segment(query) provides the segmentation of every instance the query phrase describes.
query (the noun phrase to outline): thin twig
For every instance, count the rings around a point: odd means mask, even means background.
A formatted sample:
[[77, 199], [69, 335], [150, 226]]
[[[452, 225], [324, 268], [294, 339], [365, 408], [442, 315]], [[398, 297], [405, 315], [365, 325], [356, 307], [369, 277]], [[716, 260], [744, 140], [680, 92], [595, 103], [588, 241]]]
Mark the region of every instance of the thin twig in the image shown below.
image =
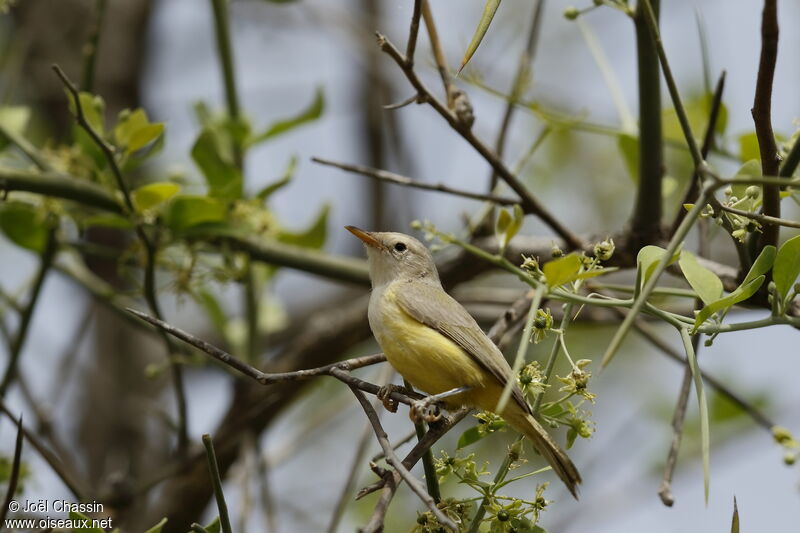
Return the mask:
[[[537, 0], [534, 6], [531, 23], [528, 33], [525, 47], [518, 60], [518, 66], [511, 87], [501, 123], [495, 142], [495, 152], [500, 159], [504, 156], [507, 135], [516, 106], [525, 88], [527, 87], [533, 60], [536, 52], [540, 31], [544, 0]], [[498, 179], [497, 173], [493, 171], [490, 178], [490, 191], [496, 187]]]
[[[345, 510], [348, 504], [360, 471], [360, 466], [367, 452], [369, 443], [371, 442], [370, 436], [372, 432], [371, 425], [368, 420], [359, 439], [349, 472], [348, 476], [344, 484], [334, 508], [327, 530], [328, 533], [336, 533]], [[387, 365], [378, 378], [378, 383], [383, 383], [390, 382], [395, 372], [394, 369]]]
[[[714, 142], [716, 128], [720, 110], [722, 106], [722, 98], [725, 85], [726, 71], [722, 71], [717, 83], [713, 96], [701, 151], [702, 158], [706, 158]], [[671, 227], [670, 235], [674, 234], [686, 214], [686, 210], [682, 206], [686, 204], [691, 204], [696, 202], [699, 194], [702, 181], [702, 176], [695, 170], [690, 180], [689, 186], [682, 201]]]
[[418, 38], [419, 25], [421, 13], [421, 4], [423, 0], [415, 0], [410, 25], [409, 34], [405, 56], [408, 68], [412, 68], [414, 64], [414, 56]]
[[[777, 13], [777, 0], [764, 0], [761, 29], [761, 49], [753, 108], [751, 112], [754, 122], [761, 158], [762, 176], [778, 176], [780, 169], [780, 160], [771, 121], [771, 110], [774, 74], [777, 57], [779, 31]], [[780, 188], [775, 186], [763, 186], [763, 211], [765, 215], [780, 218]], [[778, 244], [779, 226], [773, 225], [764, 228], [759, 241], [759, 251], [765, 246]]]
[[580, 238], [555, 218], [532, 194], [527, 188], [506, 166], [491, 149], [487, 146], [448, 109], [442, 102], [435, 98], [418, 77], [413, 68], [408, 68], [404, 57], [388, 39], [381, 34], [377, 34], [379, 47], [396, 62], [412, 85], [424, 98], [448, 123], [463, 138], [488, 162], [497, 173], [520, 197], [522, 206], [525, 211], [537, 216], [557, 234], [564, 239], [570, 249], [580, 248], [583, 244]]
[[499, 205], [511, 205], [518, 204], [519, 200], [512, 198], [472, 192], [454, 188], [448, 186], [440, 183], [432, 184], [416, 181], [411, 178], [384, 170], [376, 169], [360, 165], [356, 165], [337, 162], [317, 157], [312, 157], [311, 161], [324, 165], [336, 167], [342, 170], [366, 176], [378, 180], [409, 187], [439, 192], [468, 198], [476, 200], [493, 202]]
[[21, 465], [21, 458], [23, 443], [23, 419], [21, 413], [19, 419], [15, 421], [17, 426], [17, 432], [14, 455], [10, 473], [7, 485], [7, 491], [3, 506], [0, 510], [0, 524], [5, 525], [5, 520], [9, 507], [10, 503], [14, 497], [18, 484]]
[[[135, 212], [129, 189], [115, 156], [113, 148], [98, 134], [87, 120], [81, 103], [78, 89], [60, 67], [55, 64], [51, 66], [72, 97], [75, 109], [76, 119], [78, 123], [102, 151], [109, 165], [116, 180], [118, 188], [122, 194], [128, 213]], [[178, 414], [178, 449], [184, 451], [188, 445], [188, 419], [186, 399], [181, 366], [174, 352], [174, 346], [168, 336], [162, 334], [170, 367]], [[157, 245], [148, 236], [141, 224], [136, 224], [135, 228], [138, 238], [142, 242], [145, 253], [145, 261], [143, 287], [143, 295], [152, 313], [159, 319], [163, 317], [156, 294], [155, 277], [155, 267], [157, 252]]]
[[432, 11], [428, 0], [422, 0], [422, 15], [424, 20], [431, 45], [433, 55], [436, 66], [442, 81], [448, 108], [452, 110], [453, 102], [454, 85], [448, 68], [443, 49], [434, 20]]
[[[59, 478], [73, 495], [77, 501], [84, 501], [84, 497], [85, 493], [73, 472], [42, 443], [35, 434], [24, 427], [24, 425], [19, 425], [25, 438], [46, 462], [50, 468]], [[15, 422], [17, 421], [14, 415], [8, 408], [4, 402], [0, 399], [0, 410], [10, 419]]]
[[225, 495], [222, 491], [222, 480], [219, 474], [219, 467], [217, 464], [217, 457], [214, 451], [214, 443], [207, 432], [203, 437], [203, 444], [206, 450], [206, 457], [208, 460], [208, 470], [211, 475], [211, 482], [214, 487], [214, 495], [217, 500], [217, 508], [219, 511], [219, 520], [223, 533], [233, 533], [231, 526], [231, 520], [228, 514], [228, 505], [225, 501]]
[[83, 71], [81, 85], [81, 90], [92, 93], [94, 86], [96, 65], [98, 54], [99, 46], [108, 0], [96, 0], [95, 5], [95, 11], [90, 30], [90, 35], [82, 51], [84, 56]]
[[[412, 490], [425, 504], [434, 515], [440, 524], [454, 531], [458, 531], [456, 524], [439, 509], [435, 501], [426, 491], [424, 487], [418, 479], [412, 475], [393, 450], [376, 412], [361, 390], [350, 387], [363, 409], [372, 426], [377, 439], [386, 456], [386, 460], [395, 470]], [[337, 371], [336, 374], [343, 371]]]
[[9, 358], [0, 385], [0, 398], [4, 397], [8, 388], [16, 376], [18, 363], [29, 332], [32, 317], [38, 302], [45, 279], [52, 265], [58, 248], [58, 244], [55, 235], [56, 227], [51, 227], [48, 231], [44, 248], [40, 257], [40, 265], [35, 278], [28, 303], [21, 314], [19, 326], [10, 348]]
[[726, 212], [755, 220], [765, 225], [775, 225], [796, 228], [800, 228], [800, 222], [795, 221], [782, 218], [778, 218], [755, 212], [750, 212], [730, 207], [720, 204], [719, 209]]

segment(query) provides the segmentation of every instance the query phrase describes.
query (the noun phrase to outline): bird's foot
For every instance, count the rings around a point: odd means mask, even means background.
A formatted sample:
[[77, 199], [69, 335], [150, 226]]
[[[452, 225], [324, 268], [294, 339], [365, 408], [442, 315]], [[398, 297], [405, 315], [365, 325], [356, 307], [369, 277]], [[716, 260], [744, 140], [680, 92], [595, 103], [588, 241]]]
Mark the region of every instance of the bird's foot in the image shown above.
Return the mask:
[[377, 393], [376, 396], [387, 410], [394, 413], [398, 410], [398, 403], [396, 399], [391, 398], [391, 394], [395, 392], [407, 393], [407, 391], [404, 387], [391, 383], [381, 387]]
[[420, 400], [416, 400], [411, 404], [409, 415], [412, 421], [416, 423], [422, 420], [430, 424], [436, 422], [442, 418], [442, 410], [439, 405], [440, 399], [435, 396], [429, 396]]

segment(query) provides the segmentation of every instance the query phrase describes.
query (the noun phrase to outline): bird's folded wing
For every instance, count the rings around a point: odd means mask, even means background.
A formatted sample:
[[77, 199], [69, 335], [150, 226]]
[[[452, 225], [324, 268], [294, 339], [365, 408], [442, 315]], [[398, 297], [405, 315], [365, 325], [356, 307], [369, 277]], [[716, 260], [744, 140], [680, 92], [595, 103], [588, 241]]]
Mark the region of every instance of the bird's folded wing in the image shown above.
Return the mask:
[[[511, 367], [495, 344], [489, 339], [466, 309], [442, 289], [423, 282], [411, 281], [402, 283], [395, 292], [396, 300], [402, 310], [419, 322], [435, 329], [454, 342], [497, 379], [503, 387], [512, 377]], [[530, 408], [518, 386], [514, 384], [512, 391], [514, 399], [529, 413]]]

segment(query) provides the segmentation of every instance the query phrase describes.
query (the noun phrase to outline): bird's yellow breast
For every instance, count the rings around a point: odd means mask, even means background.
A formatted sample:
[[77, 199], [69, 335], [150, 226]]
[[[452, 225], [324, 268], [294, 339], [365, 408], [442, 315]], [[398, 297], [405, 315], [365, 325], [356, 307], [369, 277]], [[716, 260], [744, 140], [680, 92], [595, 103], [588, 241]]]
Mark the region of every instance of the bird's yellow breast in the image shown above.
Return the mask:
[[402, 290], [402, 285], [391, 284], [373, 293], [370, 303], [369, 314], [370, 326], [388, 361], [397, 371], [415, 387], [430, 394], [436, 394], [456, 388], [466, 386], [483, 389], [485, 382], [492, 377], [455, 343], [434, 329], [417, 321], [405, 312], [396, 301], [395, 290]]

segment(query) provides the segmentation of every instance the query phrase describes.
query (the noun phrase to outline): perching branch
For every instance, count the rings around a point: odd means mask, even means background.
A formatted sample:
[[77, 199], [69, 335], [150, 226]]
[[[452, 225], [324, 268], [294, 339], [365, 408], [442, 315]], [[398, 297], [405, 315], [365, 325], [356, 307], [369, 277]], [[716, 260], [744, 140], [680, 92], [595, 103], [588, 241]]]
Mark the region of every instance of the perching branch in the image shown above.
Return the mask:
[[[437, 519], [439, 523], [455, 532], [458, 531], [456, 524], [440, 510], [432, 497], [426, 492], [425, 488], [416, 477], [412, 475], [394, 451], [382, 426], [375, 410], [366, 398], [361, 390], [351, 385], [351, 389], [362, 407], [373, 428], [377, 439], [386, 457], [386, 460], [402, 478], [412, 490], [427, 506]], [[337, 377], [344, 371], [337, 369], [332, 373]]]

